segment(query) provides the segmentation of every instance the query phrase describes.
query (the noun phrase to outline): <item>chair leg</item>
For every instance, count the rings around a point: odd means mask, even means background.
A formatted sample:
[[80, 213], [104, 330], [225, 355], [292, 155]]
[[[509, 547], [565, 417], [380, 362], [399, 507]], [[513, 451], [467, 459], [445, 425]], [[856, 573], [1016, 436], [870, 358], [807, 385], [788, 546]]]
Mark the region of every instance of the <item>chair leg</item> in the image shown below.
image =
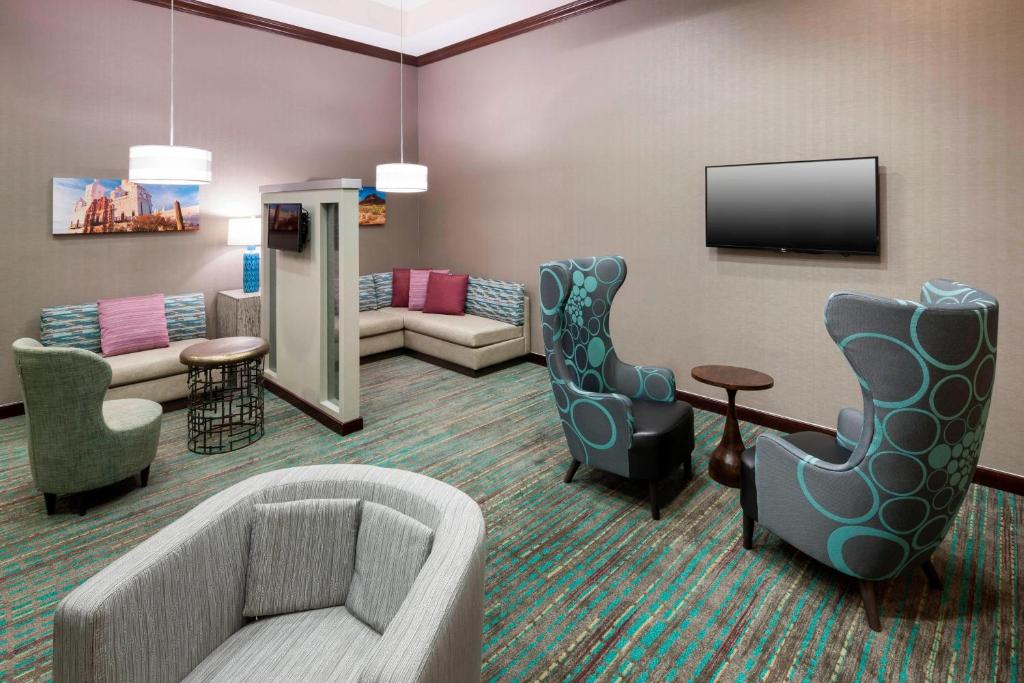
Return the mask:
[[864, 580], [859, 580], [859, 588], [869, 627], [873, 630], [877, 632], [881, 631], [878, 609], [877, 594], [877, 582]]
[[57, 496], [56, 494], [48, 493], [44, 493], [44, 498], [47, 515], [53, 515], [55, 511]]
[[564, 483], [571, 483], [581, 463], [575, 459], [572, 459], [570, 466], [564, 477]]
[[684, 472], [684, 481], [688, 482], [693, 479], [693, 475], [692, 458], [689, 453], [684, 460], [683, 464]]
[[79, 516], [85, 516], [87, 510], [86, 499], [84, 495], [80, 494], [78, 496], [77, 511]]
[[141, 487], [147, 487], [148, 481], [150, 470], [150, 466], [148, 466], [141, 471], [139, 477]]
[[654, 480], [649, 480], [649, 493], [651, 512], [652, 520], [660, 520], [660, 512], [658, 495], [657, 482]]
[[937, 590], [942, 590], [943, 584], [931, 560], [926, 560], [921, 566], [922, 569], [927, 578], [930, 588]]
[[752, 537], [755, 526], [755, 520], [743, 513], [743, 533], [742, 540], [744, 549], [752, 549]]

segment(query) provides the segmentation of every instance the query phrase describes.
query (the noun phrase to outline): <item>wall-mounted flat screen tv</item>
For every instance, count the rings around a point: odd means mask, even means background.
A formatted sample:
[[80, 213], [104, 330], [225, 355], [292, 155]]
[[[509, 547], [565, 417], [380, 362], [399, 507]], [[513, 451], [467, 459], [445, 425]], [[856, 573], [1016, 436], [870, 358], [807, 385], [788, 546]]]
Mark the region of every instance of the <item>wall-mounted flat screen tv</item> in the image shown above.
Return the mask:
[[852, 254], [879, 254], [879, 210], [878, 157], [856, 158], [706, 167], [706, 246], [749, 248], [789, 251]]
[[302, 252], [308, 232], [307, 223], [308, 218], [299, 203], [268, 204], [268, 247], [273, 249]]

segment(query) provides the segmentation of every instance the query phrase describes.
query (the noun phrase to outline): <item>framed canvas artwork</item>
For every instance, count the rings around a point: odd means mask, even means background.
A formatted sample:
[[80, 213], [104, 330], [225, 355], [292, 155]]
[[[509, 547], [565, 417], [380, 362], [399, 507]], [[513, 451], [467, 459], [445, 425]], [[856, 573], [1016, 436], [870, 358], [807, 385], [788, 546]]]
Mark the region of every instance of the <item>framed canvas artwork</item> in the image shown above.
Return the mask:
[[57, 235], [84, 235], [118, 233], [196, 231], [200, 228], [199, 185], [172, 185], [138, 184], [125, 179], [73, 178], [53, 178], [52, 196], [52, 234]]
[[364, 187], [360, 189], [359, 200], [359, 223], [360, 227], [384, 226], [386, 223], [386, 193], [379, 191], [374, 187]]

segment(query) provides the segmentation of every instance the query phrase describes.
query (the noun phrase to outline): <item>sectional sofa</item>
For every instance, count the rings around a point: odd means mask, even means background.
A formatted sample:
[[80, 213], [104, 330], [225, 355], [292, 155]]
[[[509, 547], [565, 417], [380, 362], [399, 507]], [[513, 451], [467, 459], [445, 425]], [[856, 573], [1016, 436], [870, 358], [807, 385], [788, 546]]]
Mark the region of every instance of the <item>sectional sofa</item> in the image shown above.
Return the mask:
[[522, 284], [470, 277], [467, 293], [466, 314], [461, 316], [426, 313], [402, 307], [392, 307], [392, 272], [363, 275], [359, 280], [360, 308], [360, 356], [364, 357], [404, 348], [474, 371], [529, 354], [529, 299]]
[[[142, 398], [162, 403], [187, 397], [187, 369], [179, 360], [180, 351], [189, 346], [207, 339], [205, 299], [203, 293], [193, 293], [165, 297], [165, 307], [170, 345], [166, 347], [104, 358], [111, 368], [112, 378], [105, 399]], [[84, 349], [97, 353], [101, 353], [100, 332], [97, 304], [93, 302], [88, 304], [55, 306], [42, 309], [40, 321], [40, 341], [43, 345]]]

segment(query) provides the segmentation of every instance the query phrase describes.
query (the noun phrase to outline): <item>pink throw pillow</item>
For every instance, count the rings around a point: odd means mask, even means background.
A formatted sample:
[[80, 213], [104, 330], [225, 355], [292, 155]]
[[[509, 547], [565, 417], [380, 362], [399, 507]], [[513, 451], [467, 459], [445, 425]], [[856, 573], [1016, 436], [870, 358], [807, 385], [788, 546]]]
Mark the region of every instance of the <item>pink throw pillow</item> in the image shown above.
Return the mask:
[[468, 274], [449, 275], [433, 272], [429, 275], [426, 299], [422, 310], [426, 313], [435, 313], [451, 315], [464, 315], [465, 304], [468, 286]]
[[169, 346], [164, 293], [151, 295], [101, 300], [97, 302], [99, 318], [102, 355], [112, 356]]
[[449, 274], [449, 269], [436, 269], [432, 270], [422, 269], [413, 269], [410, 274], [409, 289], [409, 299], [408, 306], [410, 310], [422, 310], [427, 296], [428, 280], [431, 273]]

